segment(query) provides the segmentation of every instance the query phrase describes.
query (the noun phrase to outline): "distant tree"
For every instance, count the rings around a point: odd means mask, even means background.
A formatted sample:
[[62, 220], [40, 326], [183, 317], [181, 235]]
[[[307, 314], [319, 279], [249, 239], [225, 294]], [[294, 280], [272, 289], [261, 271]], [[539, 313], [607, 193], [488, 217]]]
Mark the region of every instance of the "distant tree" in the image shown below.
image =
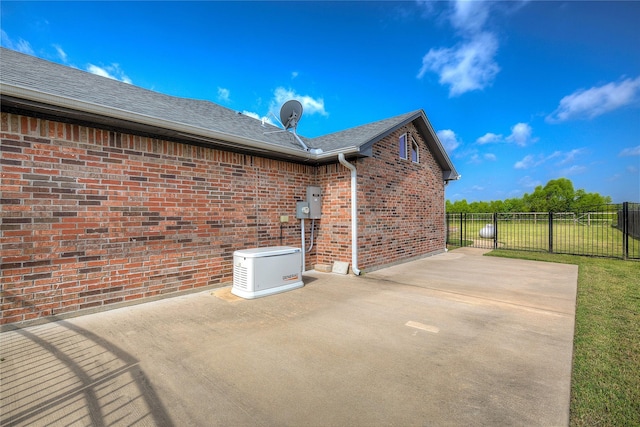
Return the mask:
[[447, 199], [446, 206], [447, 212], [458, 213], [514, 212], [569, 212], [586, 211], [596, 206], [611, 203], [611, 196], [602, 196], [598, 193], [588, 193], [582, 189], [574, 190], [573, 182], [565, 177], [549, 181], [545, 186], [537, 186], [531, 194], [525, 193], [522, 198], [513, 198], [488, 202], [480, 201], [469, 203], [464, 199], [452, 203]]
[[547, 207], [546, 198], [544, 194], [544, 190], [542, 186], [537, 186], [532, 194], [524, 193], [523, 199], [524, 211], [531, 212], [541, 212], [545, 211]]
[[526, 206], [524, 202], [523, 198], [512, 198], [510, 199], [506, 199], [503, 204], [504, 212], [522, 212], [526, 211]]
[[572, 211], [587, 211], [591, 208], [596, 206], [600, 206], [604, 204], [608, 204], [612, 202], [611, 196], [602, 196], [598, 193], [586, 193], [584, 190], [580, 189], [575, 192], [574, 200], [572, 206]]
[[497, 201], [491, 201], [490, 204], [490, 212], [507, 212], [506, 207], [504, 202], [500, 200], [495, 200]]
[[475, 213], [484, 212], [489, 212], [491, 211], [491, 207], [490, 202], [478, 201], [476, 202], [472, 202], [470, 206], [471, 207], [470, 211]]
[[471, 212], [471, 210], [465, 198], [457, 201], [452, 204], [447, 199], [447, 203], [446, 208], [447, 212], [456, 213], [466, 213]]
[[572, 206], [575, 196], [575, 191], [572, 182], [566, 178], [560, 178], [555, 180], [550, 180], [543, 189], [543, 194], [546, 200], [546, 207], [545, 211], [558, 212], [567, 212], [571, 211]]

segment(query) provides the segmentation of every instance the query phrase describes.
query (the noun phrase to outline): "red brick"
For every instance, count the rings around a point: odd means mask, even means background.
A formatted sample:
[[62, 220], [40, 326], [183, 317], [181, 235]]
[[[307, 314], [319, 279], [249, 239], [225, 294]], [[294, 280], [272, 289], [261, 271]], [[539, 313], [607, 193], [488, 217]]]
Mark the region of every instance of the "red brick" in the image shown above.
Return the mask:
[[[276, 245], [285, 245], [300, 246], [300, 221], [295, 219], [296, 202], [305, 198], [307, 185], [320, 185], [324, 194], [323, 217], [316, 222], [314, 250], [306, 256], [306, 269], [315, 264], [351, 260], [350, 172], [339, 163], [317, 166], [281, 161], [44, 120], [2, 112], [2, 138], [21, 142], [28, 134], [33, 148], [19, 147], [23, 153], [1, 152], [2, 159], [40, 165], [34, 169], [16, 164], [3, 164], [3, 184], [12, 187], [1, 196], [21, 203], [2, 205], [2, 214], [29, 221], [6, 224], [17, 228], [3, 230], [3, 240], [12, 244], [32, 244], [31, 248], [9, 249], [1, 262], [9, 264], [47, 260], [51, 264], [3, 269], [2, 284], [14, 284], [34, 307], [32, 311], [2, 316], [2, 323], [111, 304], [232, 281], [232, 252], [237, 249]], [[424, 141], [420, 141], [420, 164], [397, 159], [397, 138], [401, 132], [417, 132], [410, 124], [374, 145], [374, 157], [355, 161], [358, 173], [360, 268], [367, 268], [444, 248], [444, 191], [441, 174]], [[23, 175], [43, 176], [43, 180], [24, 180]], [[281, 226], [279, 217], [287, 214], [291, 221]], [[82, 161], [86, 164], [63, 164], [62, 160]], [[83, 292], [95, 292], [87, 297], [80, 297]]]

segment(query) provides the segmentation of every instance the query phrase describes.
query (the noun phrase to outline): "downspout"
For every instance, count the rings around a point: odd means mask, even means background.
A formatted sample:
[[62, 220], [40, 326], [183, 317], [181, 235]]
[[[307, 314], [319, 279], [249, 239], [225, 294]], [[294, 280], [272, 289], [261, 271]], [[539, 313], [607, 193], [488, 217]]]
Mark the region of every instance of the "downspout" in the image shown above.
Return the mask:
[[444, 248], [444, 252], [448, 252], [447, 244], [448, 240], [448, 233], [449, 233], [447, 220], [446, 201], [446, 187], [448, 186], [449, 182], [448, 180], [444, 180], [443, 185], [443, 195], [444, 217], [443, 219], [444, 223], [445, 237]]
[[[449, 179], [445, 179], [443, 183], [443, 205], [445, 209], [444, 210], [444, 216], [443, 221], [444, 219], [445, 241], [445, 247], [443, 251], [448, 252], [447, 246], [448, 236], [449, 231], [448, 228], [447, 220], [446, 201], [446, 188], [449, 184], [451, 180]], [[461, 177], [461, 175], [456, 175], [453, 180], [459, 180]]]
[[358, 249], [357, 242], [358, 236], [357, 205], [357, 171], [355, 166], [346, 161], [343, 153], [338, 153], [338, 159], [341, 164], [350, 170], [351, 174], [351, 217], [352, 261], [352, 270], [355, 275], [360, 275], [361, 273], [358, 267]]

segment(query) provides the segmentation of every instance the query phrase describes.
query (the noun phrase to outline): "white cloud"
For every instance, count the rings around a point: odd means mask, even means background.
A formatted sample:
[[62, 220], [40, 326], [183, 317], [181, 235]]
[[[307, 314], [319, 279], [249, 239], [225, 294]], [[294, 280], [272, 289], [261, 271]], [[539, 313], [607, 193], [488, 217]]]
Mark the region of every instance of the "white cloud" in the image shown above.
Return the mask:
[[477, 139], [476, 143], [480, 145], [495, 143], [505, 143], [503, 142], [514, 143], [523, 147], [538, 140], [538, 138], [533, 138], [532, 135], [533, 130], [529, 124], [525, 123], [518, 123], [511, 127], [511, 134], [505, 138], [502, 134], [497, 134], [489, 132]]
[[228, 102], [230, 99], [230, 90], [225, 88], [219, 87], [217, 88], [218, 96], [218, 100], [225, 102]]
[[561, 177], [562, 176], [568, 176], [575, 175], [583, 173], [587, 171], [587, 167], [579, 165], [574, 165], [570, 167], [562, 170], [560, 172]]
[[491, 3], [476, 0], [472, 1], [468, 0], [458, 0], [453, 3], [453, 10], [450, 17], [453, 27], [465, 33], [475, 33], [481, 31], [488, 18], [490, 9]]
[[622, 174], [618, 173], [617, 173], [606, 179], [607, 182], [614, 182], [622, 178], [623, 176]]
[[291, 74], [291, 78], [294, 79], [298, 77], [299, 73], [300, 72], [294, 71]]
[[275, 123], [267, 116], [261, 116], [257, 113], [245, 110], [243, 110], [241, 114], [254, 118], [258, 120], [262, 120], [266, 123], [273, 125], [275, 125]]
[[492, 162], [497, 161], [497, 156], [492, 153], [487, 153], [482, 155], [474, 150], [470, 150], [456, 157], [462, 158], [466, 157], [468, 158], [467, 163], [476, 165], [481, 164], [485, 161], [490, 161]]
[[69, 62], [68, 61], [68, 58], [66, 53], [59, 45], [55, 44], [52, 46], [55, 48], [59, 58], [65, 63]]
[[636, 156], [640, 156], [640, 145], [637, 145], [639, 146], [625, 148], [620, 152], [618, 156], [621, 157]]
[[[579, 149], [574, 149], [568, 152], [556, 151], [547, 156], [540, 154], [536, 156], [532, 155], [527, 155], [521, 160], [515, 163], [513, 168], [520, 169], [528, 169], [536, 167], [553, 159], [561, 158], [555, 165], [565, 165], [574, 161], [579, 155], [583, 154], [587, 151], [582, 148]], [[578, 171], [577, 166], [573, 166], [563, 171], [575, 174]]]
[[535, 157], [532, 155], [526, 155], [523, 159], [515, 163], [514, 166], [515, 169], [527, 169], [532, 167], [536, 165]]
[[[439, 75], [439, 84], [449, 85], [449, 97], [458, 96], [470, 91], [481, 90], [492, 84], [500, 69], [495, 59], [498, 49], [498, 40], [496, 34], [485, 29], [486, 24], [491, 14], [491, 10], [496, 8], [498, 3], [485, 1], [471, 0], [456, 0], [451, 3], [447, 13], [448, 19], [451, 25], [462, 39], [456, 46], [448, 48], [432, 48], [422, 59], [422, 65], [416, 77], [421, 78], [428, 72], [433, 72]], [[432, 10], [431, 3], [417, 2], [426, 10]]]
[[506, 139], [507, 142], [511, 142], [515, 143], [520, 146], [525, 146], [530, 143], [535, 141], [537, 139], [532, 139], [532, 130], [531, 126], [526, 123], [518, 123], [511, 128], [511, 133]]
[[88, 65], [86, 69], [91, 73], [104, 77], [120, 81], [131, 84], [132, 80], [122, 71], [118, 64], [114, 63], [110, 65], [105, 67], [101, 67], [91, 64]]
[[579, 149], [574, 149], [566, 153], [563, 153], [557, 152], [553, 154], [559, 153], [559, 155], [563, 156], [562, 160], [556, 164], [561, 165], [562, 165], [573, 162], [576, 158], [577, 157], [585, 152], [585, 149], [581, 148]]
[[[435, 9], [436, 2], [429, 0], [415, 0], [416, 4], [419, 6], [422, 11], [422, 15], [426, 17], [430, 17], [434, 13]], [[403, 8], [397, 11], [401, 17], [405, 18], [411, 16], [413, 12]]]
[[279, 113], [279, 109], [287, 100], [296, 99], [303, 105], [303, 114], [319, 114], [323, 116], [328, 116], [328, 113], [325, 109], [324, 100], [321, 98], [314, 99], [313, 97], [306, 95], [300, 95], [291, 89], [286, 89], [282, 87], [278, 87], [274, 92], [274, 97], [272, 101], [270, 110], [274, 112], [274, 114]]
[[496, 143], [504, 141], [503, 140], [503, 136], [500, 134], [496, 134], [489, 132], [484, 135], [476, 140], [477, 143], [481, 145], [492, 143]]
[[455, 132], [449, 129], [445, 129], [437, 132], [437, 136], [440, 141], [443, 145], [446, 151], [450, 152], [456, 149], [461, 143], [455, 133]]
[[518, 184], [526, 188], [534, 188], [542, 184], [541, 181], [534, 179], [531, 177], [527, 175], [522, 178], [518, 181]]
[[555, 123], [573, 119], [591, 119], [637, 101], [640, 97], [640, 76], [634, 79], [628, 78], [622, 81], [608, 83], [604, 85], [587, 89], [580, 89], [569, 95], [562, 98], [558, 107], [555, 111], [546, 118], [547, 122]]
[[450, 86], [449, 93], [450, 97], [458, 96], [470, 91], [483, 89], [492, 83], [500, 68], [494, 60], [498, 47], [497, 39], [492, 33], [484, 32], [475, 35], [470, 39], [452, 48], [431, 49], [423, 58], [422, 65], [417, 77], [421, 78], [429, 71], [439, 74], [439, 83]]
[[9, 49], [24, 53], [30, 55], [35, 55], [35, 53], [29, 42], [21, 38], [16, 41], [12, 40], [4, 30], [0, 30], [0, 45]]
[[482, 162], [482, 161], [479, 154], [477, 153], [473, 153], [467, 162], [469, 164], [475, 164], [475, 165], [483, 163]]

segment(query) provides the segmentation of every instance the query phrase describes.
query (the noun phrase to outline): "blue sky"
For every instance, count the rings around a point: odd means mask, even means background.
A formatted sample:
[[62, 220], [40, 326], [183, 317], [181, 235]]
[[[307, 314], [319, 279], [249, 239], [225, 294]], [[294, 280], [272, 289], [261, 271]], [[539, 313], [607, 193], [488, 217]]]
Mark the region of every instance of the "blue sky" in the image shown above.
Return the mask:
[[0, 28], [2, 46], [170, 95], [209, 100], [256, 117], [270, 117], [286, 99], [299, 98], [305, 110], [297, 132], [313, 137], [423, 108], [463, 179], [447, 186], [449, 200], [485, 201], [519, 197], [551, 179], [571, 178], [575, 188], [610, 196], [616, 201], [640, 201], [640, 47], [640, 2], [551, 1], [467, 2], [392, 1], [314, 2], [16, 2], [2, 1]]

